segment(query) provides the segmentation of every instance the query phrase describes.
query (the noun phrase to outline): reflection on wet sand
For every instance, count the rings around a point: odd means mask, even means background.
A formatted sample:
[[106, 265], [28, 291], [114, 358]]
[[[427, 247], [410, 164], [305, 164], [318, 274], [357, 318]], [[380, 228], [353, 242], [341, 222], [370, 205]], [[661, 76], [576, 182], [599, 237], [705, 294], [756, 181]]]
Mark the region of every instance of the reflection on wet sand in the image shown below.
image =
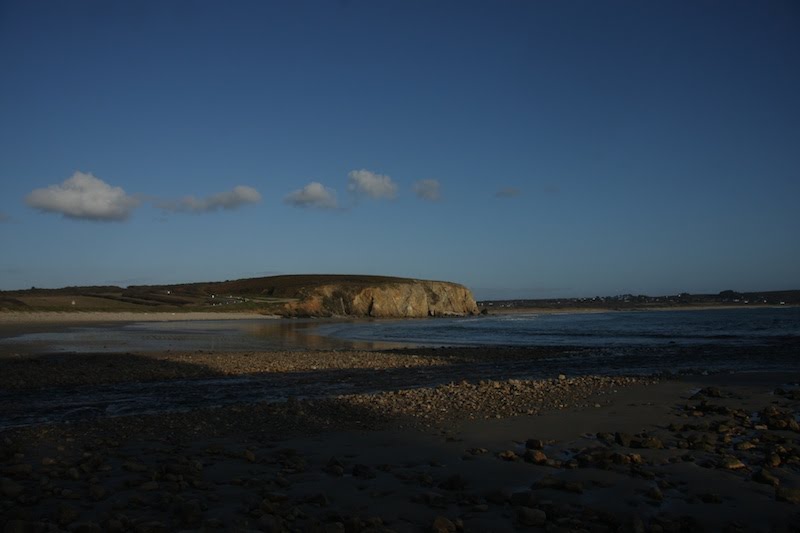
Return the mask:
[[400, 344], [375, 341], [354, 341], [329, 337], [316, 333], [321, 321], [312, 319], [302, 320], [250, 319], [238, 321], [220, 320], [117, 323], [60, 326], [51, 328], [21, 329], [17, 333], [7, 332], [0, 340], [0, 352], [7, 355], [17, 353], [66, 352], [88, 353], [157, 352], [176, 350], [189, 351], [213, 351], [230, 352], [276, 350], [386, 349], [400, 347]]

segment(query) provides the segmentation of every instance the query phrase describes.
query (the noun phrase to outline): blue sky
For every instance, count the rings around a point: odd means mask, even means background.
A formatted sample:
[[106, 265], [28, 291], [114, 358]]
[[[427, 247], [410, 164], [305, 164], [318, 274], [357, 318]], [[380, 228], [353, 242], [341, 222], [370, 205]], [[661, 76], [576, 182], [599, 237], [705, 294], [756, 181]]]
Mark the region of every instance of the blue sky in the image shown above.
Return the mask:
[[0, 13], [0, 289], [91, 284], [138, 284], [231, 279], [283, 273], [362, 273], [451, 280], [470, 286], [479, 298], [589, 296], [597, 294], [703, 292], [800, 288], [800, 8], [796, 2], [512, 2], [380, 2], [106, 1], [35, 2], [3, 0]]

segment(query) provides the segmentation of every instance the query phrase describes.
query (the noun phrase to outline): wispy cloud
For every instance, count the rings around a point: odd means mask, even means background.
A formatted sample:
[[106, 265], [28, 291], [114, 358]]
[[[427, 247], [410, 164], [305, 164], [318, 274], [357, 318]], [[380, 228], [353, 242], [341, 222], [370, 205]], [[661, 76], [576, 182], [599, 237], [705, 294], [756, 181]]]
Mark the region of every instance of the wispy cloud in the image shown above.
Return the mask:
[[334, 209], [338, 206], [335, 190], [324, 187], [320, 182], [311, 182], [302, 188], [294, 191], [287, 195], [284, 199], [284, 203], [296, 207], [311, 208]]
[[8, 215], [2, 212], [0, 212], [0, 223], [10, 222], [11, 221], [11, 217]]
[[508, 187], [510, 188], [504, 188], [499, 190], [495, 193], [495, 197], [502, 198], [510, 198], [519, 196], [521, 193], [520, 189]]
[[392, 199], [396, 197], [397, 191], [397, 186], [388, 175], [377, 174], [367, 170], [363, 169], [349, 172], [349, 177], [348, 190], [360, 195], [365, 195], [371, 198], [378, 199], [383, 198]]
[[254, 188], [247, 186], [239, 185], [228, 191], [217, 193], [205, 198], [200, 198], [193, 196], [188, 196], [176, 201], [161, 201], [156, 204], [161, 209], [172, 212], [201, 213], [213, 212], [221, 209], [228, 210], [233, 210], [250, 204], [254, 204], [260, 202], [262, 198], [260, 193]]
[[434, 179], [417, 180], [413, 185], [413, 190], [417, 197], [425, 200], [434, 201], [438, 201], [440, 198], [440, 183]]
[[131, 213], [140, 203], [138, 199], [128, 194], [120, 187], [114, 187], [89, 173], [77, 172], [62, 183], [33, 191], [24, 199], [29, 206], [44, 212], [58, 213], [67, 218], [100, 221], [121, 221], [127, 219]]

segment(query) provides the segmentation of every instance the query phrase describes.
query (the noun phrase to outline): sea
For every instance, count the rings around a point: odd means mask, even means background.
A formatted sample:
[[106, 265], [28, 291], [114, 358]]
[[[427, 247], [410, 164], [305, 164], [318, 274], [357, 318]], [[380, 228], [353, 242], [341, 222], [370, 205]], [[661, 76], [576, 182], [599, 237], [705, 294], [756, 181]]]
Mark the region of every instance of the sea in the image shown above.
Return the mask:
[[521, 359], [487, 357], [485, 363], [458, 364], [420, 370], [402, 369], [365, 376], [363, 370], [322, 371], [170, 381], [71, 386], [26, 393], [23, 402], [15, 391], [0, 389], [0, 428], [82, 420], [103, 417], [176, 411], [244, 402], [281, 401], [291, 397], [315, 397], [435, 385], [463, 379], [537, 379], [565, 375], [636, 375], [770, 371], [796, 377], [800, 370], [800, 307], [613, 312], [590, 313], [502, 314], [475, 317], [396, 320], [239, 320], [148, 322], [67, 327], [0, 338], [0, 359], [14, 358], [27, 353], [104, 353], [111, 357], [145, 351], [215, 351], [246, 352], [271, 350], [408, 349], [409, 357], [419, 350], [429, 352], [447, 346], [458, 347], [478, 356], [508, 349], [525, 349], [530, 355]]
[[478, 346], [489, 345], [512, 346], [650, 346], [720, 344], [731, 345], [754, 345], [800, 338], [800, 307], [782, 308], [733, 308], [723, 309], [572, 313], [533, 313], [503, 314], [466, 318], [445, 318], [425, 320], [409, 320], [333, 323], [316, 328], [315, 334], [352, 341], [398, 343], [431, 346]]

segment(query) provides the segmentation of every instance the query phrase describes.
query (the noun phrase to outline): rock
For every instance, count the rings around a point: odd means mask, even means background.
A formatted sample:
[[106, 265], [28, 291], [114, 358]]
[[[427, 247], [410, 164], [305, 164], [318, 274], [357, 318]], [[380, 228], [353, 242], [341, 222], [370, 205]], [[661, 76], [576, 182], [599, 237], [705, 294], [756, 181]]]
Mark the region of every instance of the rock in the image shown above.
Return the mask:
[[746, 468], [746, 465], [740, 460], [734, 456], [726, 455], [718, 462], [718, 467], [723, 468], [729, 470], [737, 470], [741, 469]]
[[41, 522], [31, 522], [19, 519], [13, 519], [6, 522], [2, 533], [35, 533], [48, 531], [48, 524]]
[[[221, 529], [225, 527], [225, 523], [221, 520], [216, 518], [208, 518], [203, 523], [203, 530], [216, 529]], [[262, 531], [269, 531], [280, 532], [281, 529], [272, 530], [264, 529]], [[260, 525], [260, 519], [259, 522]]]
[[535, 495], [534, 491], [528, 490], [512, 493], [510, 501], [512, 505], [519, 507], [530, 507], [532, 508], [537, 506], [537, 499]]
[[655, 437], [650, 436], [646, 436], [634, 442], [635, 447], [639, 448], [652, 449], [663, 449], [663, 442], [659, 439]]
[[615, 441], [615, 435], [611, 433], [607, 432], [599, 432], [595, 435], [598, 440], [607, 444], [613, 444]]
[[542, 450], [544, 447], [544, 441], [543, 441], [539, 439], [534, 439], [532, 438], [527, 440], [525, 445], [527, 449], [536, 450]]
[[281, 533], [283, 530], [282, 524], [280, 519], [275, 516], [271, 514], [264, 514], [259, 518], [258, 522], [258, 526], [266, 533]]
[[427, 491], [412, 497], [412, 501], [423, 503], [431, 507], [438, 508], [445, 508], [447, 505], [447, 499], [441, 494], [437, 492], [433, 491]]
[[139, 489], [145, 491], [154, 491], [159, 489], [159, 485], [158, 481], [150, 480], [139, 485]]
[[547, 516], [545, 511], [528, 507], [522, 506], [516, 509], [516, 518], [519, 523], [525, 526], [529, 526], [540, 527], [544, 526], [547, 521]]
[[23, 486], [8, 478], [2, 477], [4, 478], [0, 478], [0, 494], [7, 498], [15, 499], [23, 492], [24, 488]]
[[630, 447], [633, 439], [632, 435], [622, 432], [615, 432], [615, 440], [618, 445], [625, 447]]
[[455, 524], [448, 518], [444, 516], [440, 515], [434, 519], [430, 529], [432, 533], [454, 533], [457, 529]]
[[2, 468], [2, 472], [7, 475], [18, 477], [26, 477], [33, 473], [32, 465], [25, 463], [18, 464], [6, 466]]
[[181, 501], [175, 507], [174, 513], [182, 524], [189, 526], [201, 525], [203, 516], [202, 504], [197, 500]]
[[498, 457], [503, 460], [508, 461], [515, 461], [520, 460], [518, 456], [514, 451], [510, 450], [506, 450], [499, 453], [498, 452]]
[[502, 489], [493, 490], [485, 494], [485, 498], [488, 502], [493, 503], [499, 505], [503, 505], [511, 501], [512, 495], [511, 491], [505, 488], [500, 488]]
[[135, 528], [136, 533], [167, 533], [171, 530], [163, 523], [158, 521], [150, 521], [138, 524], [137, 524]]
[[525, 461], [536, 464], [542, 464], [546, 463], [548, 459], [544, 452], [538, 449], [529, 449], [525, 451], [525, 452], [523, 457]]
[[374, 470], [370, 467], [366, 465], [361, 464], [357, 464], [353, 466], [352, 472], [352, 476], [364, 479], [372, 479], [376, 477]]
[[[471, 293], [466, 287], [453, 283], [367, 276], [326, 276], [315, 282], [310, 282], [300, 289], [275, 287], [270, 293], [276, 297], [293, 299], [279, 314], [290, 316], [330, 316], [337, 315], [394, 318], [402, 318], [455, 315], [477, 315], [479, 310]], [[270, 277], [263, 280], [268, 285]]]
[[255, 453], [248, 449], [243, 452], [243, 455], [244, 459], [251, 463], [255, 463], [256, 462], [256, 458]]
[[794, 488], [778, 487], [776, 490], [776, 500], [783, 501], [794, 504], [800, 504], [800, 489]]
[[611, 461], [615, 464], [622, 465], [626, 465], [631, 464], [632, 460], [630, 456], [639, 454], [634, 454], [628, 455], [616, 452], [610, 455]]
[[558, 376], [558, 380], [561, 381], [565, 381], [567, 378], [565, 374], [559, 374]]
[[324, 493], [317, 493], [305, 499], [305, 502], [314, 505], [322, 507], [327, 507], [330, 503], [327, 497]]
[[126, 470], [130, 472], [145, 472], [148, 468], [143, 464], [131, 461], [127, 461], [123, 463], [122, 467]]
[[103, 486], [99, 484], [92, 484], [89, 488], [89, 494], [91, 498], [96, 501], [102, 500], [106, 496], [107, 492]]
[[705, 396], [713, 398], [723, 398], [724, 396], [721, 390], [716, 387], [710, 386], [702, 389], [696, 393], [693, 397], [698, 396]]
[[754, 481], [761, 483], [768, 484], [772, 485], [776, 487], [780, 484], [780, 480], [765, 468], [762, 468], [753, 475]]
[[70, 525], [69, 529], [70, 533], [102, 533], [102, 529], [100, 525], [94, 522], [89, 521], [85, 522], [81, 522], [75, 523]]
[[55, 514], [55, 520], [60, 526], [65, 526], [75, 521], [79, 515], [78, 510], [71, 506], [62, 503], [57, 507]]
[[326, 472], [330, 475], [336, 477], [342, 477], [344, 474], [344, 468], [340, 465], [331, 465], [325, 467], [324, 470]]
[[553, 489], [576, 493], [583, 493], [583, 485], [579, 482], [568, 482], [549, 475], [541, 478], [532, 485], [532, 488], [537, 489]]
[[445, 490], [454, 491], [461, 491], [467, 488], [468, 484], [467, 480], [463, 478], [460, 474], [455, 474], [442, 481], [439, 485], [439, 487]]

